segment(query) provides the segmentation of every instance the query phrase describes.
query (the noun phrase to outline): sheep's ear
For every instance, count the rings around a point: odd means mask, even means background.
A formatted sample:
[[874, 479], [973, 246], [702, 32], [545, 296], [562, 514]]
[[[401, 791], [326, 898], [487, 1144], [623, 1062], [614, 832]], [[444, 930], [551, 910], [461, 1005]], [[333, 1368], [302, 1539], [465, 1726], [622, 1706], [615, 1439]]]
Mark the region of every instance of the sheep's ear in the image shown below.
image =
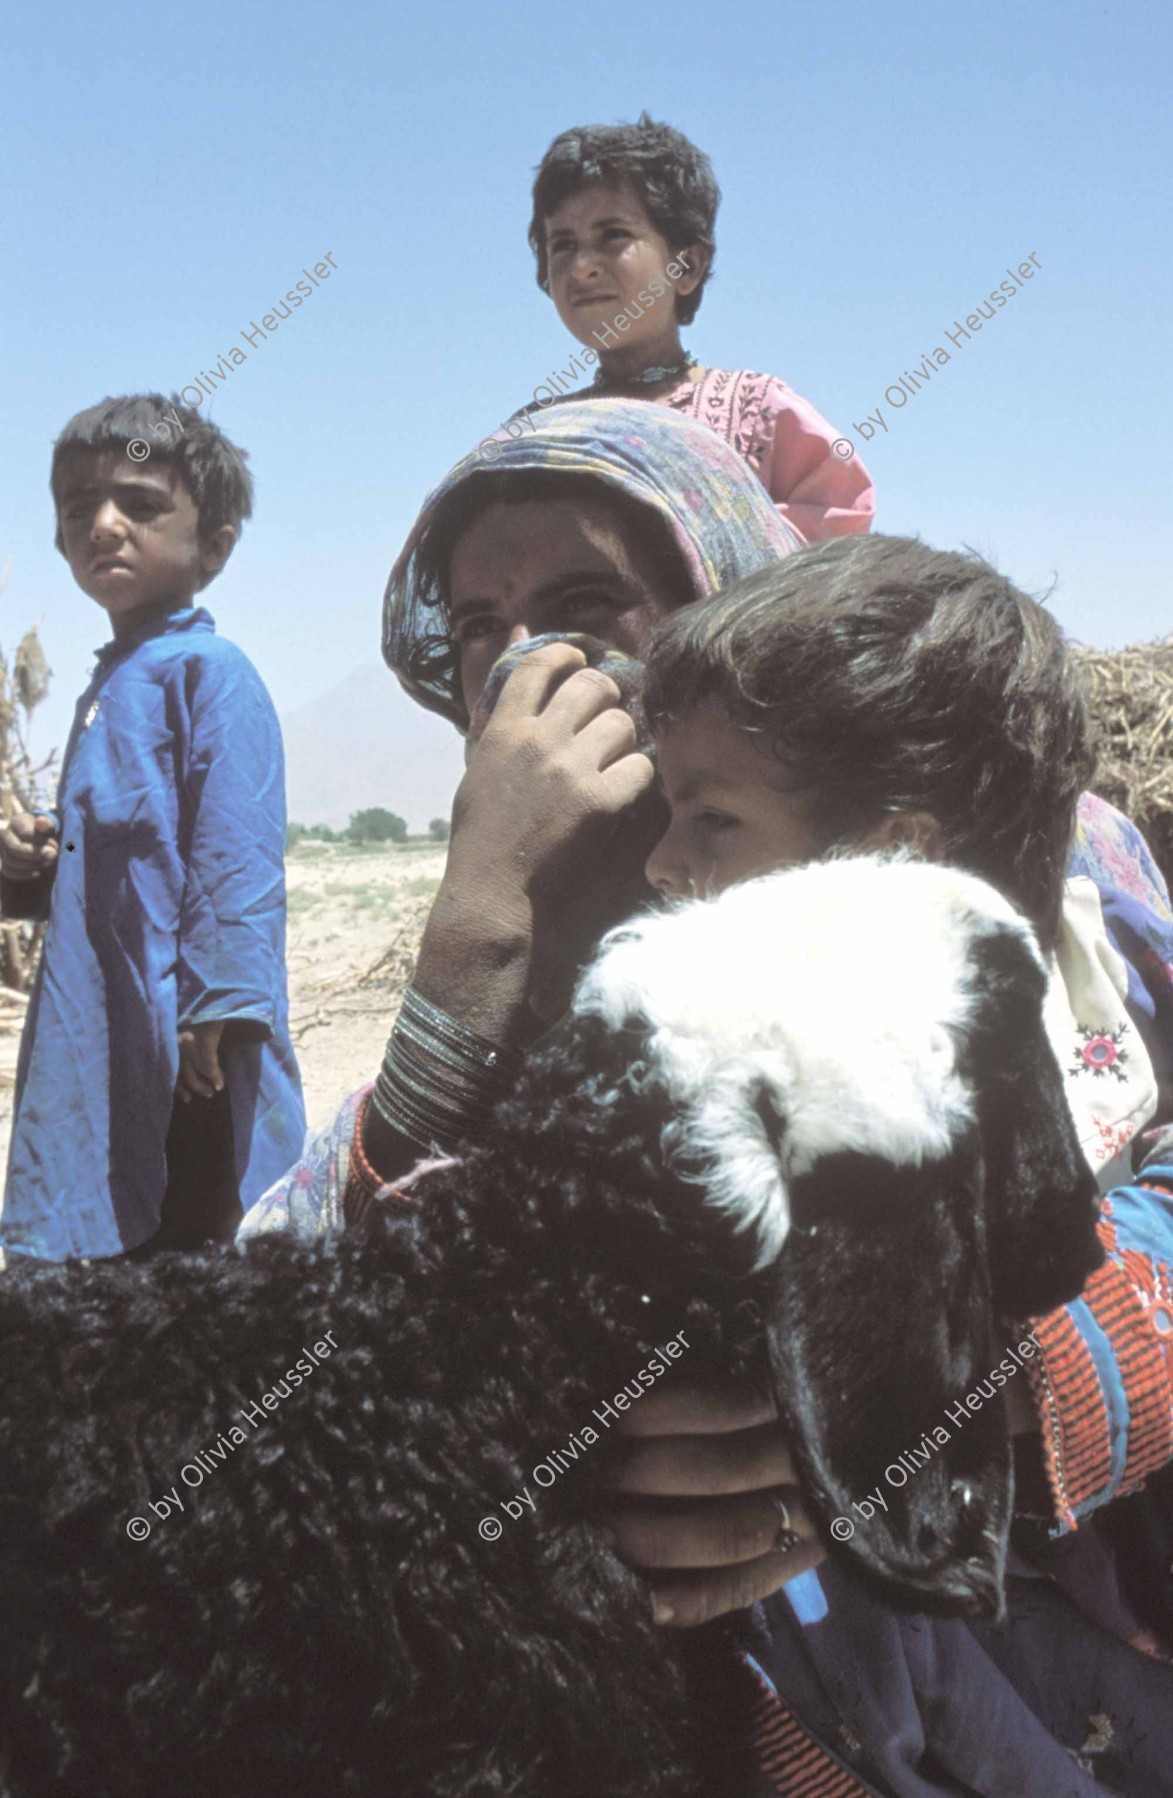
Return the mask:
[[995, 1364], [985, 1252], [980, 1148], [974, 1132], [945, 1160], [900, 1169], [880, 1157], [832, 1154], [791, 1185], [792, 1228], [776, 1268], [769, 1327], [775, 1391], [803, 1483], [834, 1542], [847, 1542], [855, 1562], [893, 1595], [922, 1607], [1001, 1614], [1004, 1559], [1012, 1496], [1008, 1425], [989, 1371]]
[[975, 944], [977, 1012], [965, 1054], [965, 1075], [977, 1097], [986, 1165], [988, 1249], [993, 1306], [997, 1314], [1019, 1320], [1039, 1316], [1076, 1297], [1104, 1257], [1096, 1231], [1100, 1203], [1097, 1184], [1080, 1147], [1067, 1102], [1063, 1076], [1045, 1030], [1043, 1018], [1044, 976], [1019, 936], [1005, 930]]

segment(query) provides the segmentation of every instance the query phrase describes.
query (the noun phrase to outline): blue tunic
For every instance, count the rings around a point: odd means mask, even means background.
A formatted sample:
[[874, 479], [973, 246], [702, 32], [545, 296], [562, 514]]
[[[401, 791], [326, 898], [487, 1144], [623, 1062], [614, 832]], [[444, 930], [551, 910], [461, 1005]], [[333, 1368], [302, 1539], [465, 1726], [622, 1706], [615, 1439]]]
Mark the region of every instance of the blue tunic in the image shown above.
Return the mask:
[[43, 955], [22, 1040], [1, 1238], [5, 1250], [51, 1259], [109, 1255], [136, 1247], [157, 1231], [167, 1176], [165, 1149], [178, 1072], [178, 1030], [187, 1025], [233, 1019], [243, 1026], [220, 1053], [229, 1094], [241, 1202], [246, 1208], [300, 1155], [305, 1111], [289, 1032], [285, 966], [284, 777], [281, 731], [268, 693], [243, 651], [215, 635], [214, 619], [201, 607], [161, 616], [99, 650], [92, 681], [78, 703], [57, 795], [60, 844]]

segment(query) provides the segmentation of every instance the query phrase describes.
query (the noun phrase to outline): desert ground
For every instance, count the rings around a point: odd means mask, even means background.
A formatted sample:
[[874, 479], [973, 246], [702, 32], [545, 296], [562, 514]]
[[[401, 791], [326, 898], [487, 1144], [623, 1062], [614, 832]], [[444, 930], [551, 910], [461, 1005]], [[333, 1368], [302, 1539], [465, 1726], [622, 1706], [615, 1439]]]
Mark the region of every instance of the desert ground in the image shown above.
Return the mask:
[[302, 841], [286, 858], [289, 896], [288, 961], [292, 1033], [302, 1073], [308, 1122], [312, 1126], [326, 1120], [346, 1094], [376, 1074], [403, 990], [409, 979], [418, 942], [444, 869], [446, 848], [430, 844], [362, 848]]
[[[432, 899], [443, 872], [446, 849], [431, 843], [368, 846], [302, 841], [287, 856], [288, 906], [288, 960], [291, 1024], [305, 1090], [307, 1118], [312, 1126], [324, 1121], [347, 1093], [376, 1073]], [[0, 1023], [0, 1153], [6, 1162], [11, 1119], [12, 1089], [19, 1039], [16, 1006], [8, 1004]]]

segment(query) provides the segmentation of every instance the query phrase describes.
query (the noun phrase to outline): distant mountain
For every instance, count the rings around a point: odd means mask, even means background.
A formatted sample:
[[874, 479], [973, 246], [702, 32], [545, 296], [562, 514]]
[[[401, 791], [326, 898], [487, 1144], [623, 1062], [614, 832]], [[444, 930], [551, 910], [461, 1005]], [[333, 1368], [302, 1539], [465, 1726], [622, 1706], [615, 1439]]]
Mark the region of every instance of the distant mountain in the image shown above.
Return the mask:
[[283, 716], [289, 818], [307, 825], [346, 826], [353, 811], [380, 805], [406, 818], [412, 834], [423, 834], [434, 817], [449, 817], [453, 794], [463, 772], [463, 745], [454, 727], [410, 702], [386, 667], [360, 667], [329, 691]]

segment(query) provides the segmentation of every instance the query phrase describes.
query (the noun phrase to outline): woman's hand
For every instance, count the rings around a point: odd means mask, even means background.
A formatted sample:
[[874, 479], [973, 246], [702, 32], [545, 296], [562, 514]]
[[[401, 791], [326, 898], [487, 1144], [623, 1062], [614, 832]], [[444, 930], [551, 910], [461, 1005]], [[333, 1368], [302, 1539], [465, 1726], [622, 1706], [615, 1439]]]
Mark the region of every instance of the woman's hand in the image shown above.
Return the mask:
[[[801, 1497], [774, 1403], [744, 1386], [720, 1390], [681, 1384], [645, 1398], [623, 1417], [619, 1432], [627, 1439], [610, 1447], [607, 1482], [615, 1496], [605, 1518], [617, 1538], [618, 1553], [635, 1569], [649, 1576], [656, 1620], [682, 1627], [697, 1625], [765, 1598], [826, 1557]], [[787, 1526], [798, 1542], [785, 1548]]]
[[598, 869], [599, 860], [622, 815], [653, 783], [651, 760], [635, 750], [635, 727], [621, 707], [619, 689], [608, 676], [589, 668], [580, 649], [556, 643], [524, 657], [506, 683], [456, 796], [446, 871], [423, 940], [414, 983], [427, 998], [484, 1036], [506, 1041], [524, 1008], [536, 934]]

